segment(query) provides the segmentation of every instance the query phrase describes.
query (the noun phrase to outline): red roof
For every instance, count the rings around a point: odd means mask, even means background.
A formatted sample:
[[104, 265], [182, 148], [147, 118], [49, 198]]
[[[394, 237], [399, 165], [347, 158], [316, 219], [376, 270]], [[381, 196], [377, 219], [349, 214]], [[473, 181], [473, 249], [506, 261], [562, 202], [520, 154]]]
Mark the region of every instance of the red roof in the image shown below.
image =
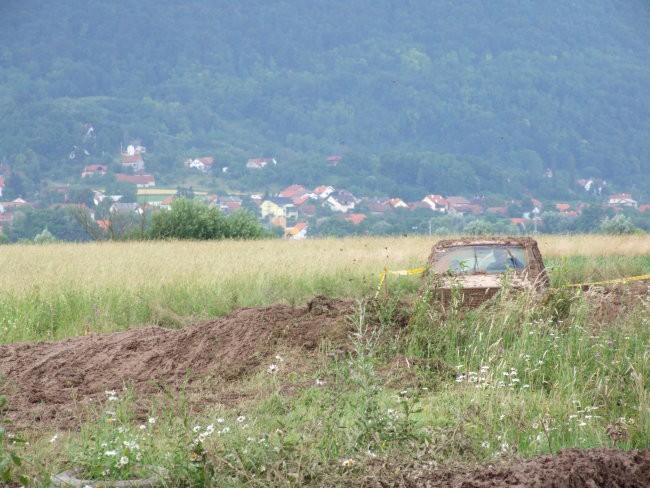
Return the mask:
[[365, 220], [367, 216], [366, 215], [361, 213], [356, 213], [358, 214], [351, 214], [344, 216], [344, 219], [356, 225], [360, 224], [364, 220]]
[[120, 174], [116, 174], [116, 179], [119, 181], [132, 183], [138, 185], [144, 185], [148, 184], [155, 183], [155, 179], [153, 175], [144, 174], [134, 175]]
[[141, 155], [134, 155], [132, 156], [123, 156], [122, 159], [122, 163], [125, 164], [137, 163], [142, 161], [142, 159]]
[[4, 186], [5, 182], [4, 178], [2, 177], [0, 177], [0, 186]]
[[212, 165], [214, 161], [214, 158], [212, 157], [202, 157], [204, 158], [199, 158], [197, 159], [205, 165]]
[[104, 230], [106, 230], [109, 228], [110, 224], [109, 220], [97, 220], [96, 222], [99, 227]]
[[565, 203], [557, 203], [556, 205], [556, 209], [562, 212], [565, 211], [567, 211], [570, 207], [570, 205]]
[[638, 210], [640, 212], [644, 212], [648, 210], [650, 210], [650, 204], [639, 205]]
[[520, 218], [511, 218], [509, 219], [513, 224], [524, 225], [530, 221], [528, 219]]
[[306, 195], [304, 195], [297, 198], [295, 198], [292, 200], [294, 205], [300, 205], [304, 203], [309, 200], [309, 197]]
[[89, 165], [85, 166], [84, 171], [88, 172], [91, 171], [107, 171], [108, 169], [108, 165]]
[[308, 193], [308, 190], [304, 187], [300, 185], [291, 185], [285, 189], [281, 192], [280, 192], [278, 196], [284, 198], [297, 198], [303, 196]]

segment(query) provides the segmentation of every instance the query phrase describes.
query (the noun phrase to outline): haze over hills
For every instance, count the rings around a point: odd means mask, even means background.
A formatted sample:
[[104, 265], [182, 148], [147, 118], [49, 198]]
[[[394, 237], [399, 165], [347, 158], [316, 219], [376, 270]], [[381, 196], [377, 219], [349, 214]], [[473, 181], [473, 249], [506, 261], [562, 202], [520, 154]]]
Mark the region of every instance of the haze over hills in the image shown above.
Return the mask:
[[[429, 193], [567, 197], [577, 178], [606, 179], [611, 189], [650, 197], [650, 5], [642, 0], [564, 1], [339, 1], [173, 1], [167, 0], [46, 2], [7, 0], [0, 7], [0, 161], [14, 173], [14, 183], [26, 192], [37, 192], [41, 180], [74, 181], [85, 164], [109, 163], [120, 153], [120, 145], [138, 138], [147, 149], [147, 170], [155, 173], [159, 182], [173, 184], [183, 177], [183, 159], [210, 155], [230, 172], [213, 177], [208, 184], [230, 189], [264, 191], [293, 183], [338, 185], [360, 193], [417, 198]], [[246, 171], [247, 158], [276, 157], [278, 165], [263, 172]], [[325, 161], [329, 155], [342, 155], [342, 164], [330, 168]]]

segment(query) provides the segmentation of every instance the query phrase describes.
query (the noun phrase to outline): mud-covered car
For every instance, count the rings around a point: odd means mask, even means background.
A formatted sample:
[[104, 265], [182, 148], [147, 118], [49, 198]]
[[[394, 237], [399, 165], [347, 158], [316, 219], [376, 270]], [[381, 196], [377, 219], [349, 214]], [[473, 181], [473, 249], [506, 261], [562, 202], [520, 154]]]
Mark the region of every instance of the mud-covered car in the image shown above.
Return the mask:
[[506, 279], [511, 289], [530, 289], [543, 290], [548, 284], [548, 278], [541, 254], [536, 241], [529, 237], [479, 237], [473, 238], [444, 239], [435, 244], [429, 257], [425, 281], [432, 288], [435, 298], [439, 298], [444, 305], [449, 304], [453, 291], [464, 306], [476, 306], [494, 296], [503, 286]]

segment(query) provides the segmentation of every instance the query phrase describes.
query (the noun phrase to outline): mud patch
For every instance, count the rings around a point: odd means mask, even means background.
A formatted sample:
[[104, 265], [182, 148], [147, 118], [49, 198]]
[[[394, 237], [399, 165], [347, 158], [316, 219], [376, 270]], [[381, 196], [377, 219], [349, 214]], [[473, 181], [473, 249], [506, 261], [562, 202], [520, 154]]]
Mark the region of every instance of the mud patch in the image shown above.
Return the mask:
[[332, 344], [345, 343], [348, 333], [345, 317], [354, 312], [355, 302], [316, 297], [306, 308], [295, 308], [285, 305], [276, 305], [265, 308], [243, 308], [226, 317], [176, 330], [154, 327], [140, 328], [112, 334], [94, 334], [52, 343], [22, 343], [0, 346], [0, 376], [7, 378], [3, 389], [8, 397], [8, 417], [19, 425], [32, 425], [44, 421], [62, 426], [74, 422], [75, 406], [102, 397], [105, 390], [118, 390], [127, 385], [137, 394], [148, 394], [214, 378], [218, 381], [236, 379], [263, 369], [279, 351], [290, 349], [315, 350], [325, 337]]
[[555, 455], [547, 455], [492, 467], [439, 469], [431, 470], [423, 467], [411, 466], [407, 469], [399, 469], [400, 475], [385, 475], [386, 471], [395, 474], [395, 467], [389, 467], [375, 480], [367, 480], [366, 486], [434, 487], [471, 488], [523, 487], [532, 488], [577, 488], [618, 487], [638, 488], [650, 486], [650, 449], [631, 451], [608, 449], [593, 449], [587, 450], [567, 449], [559, 452]]

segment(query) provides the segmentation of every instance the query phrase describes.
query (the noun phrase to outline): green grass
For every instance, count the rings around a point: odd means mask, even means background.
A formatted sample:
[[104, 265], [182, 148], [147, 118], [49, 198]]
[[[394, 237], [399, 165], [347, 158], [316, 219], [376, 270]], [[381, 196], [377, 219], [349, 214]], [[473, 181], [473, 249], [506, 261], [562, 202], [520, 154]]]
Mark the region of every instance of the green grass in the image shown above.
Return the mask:
[[[162, 466], [170, 471], [169, 486], [295, 486], [349, 485], [380, 478], [388, 483], [395, 476], [411, 476], [431, 463], [482, 463], [556, 452], [564, 448], [615, 447], [625, 449], [647, 448], [650, 444], [650, 370], [650, 302], [646, 296], [631, 300], [612, 314], [601, 313], [602, 297], [595, 293], [556, 288], [543, 299], [526, 294], [512, 295], [505, 292], [483, 307], [472, 311], [452, 309], [442, 313], [436, 303], [418, 299], [420, 277], [391, 278], [378, 303], [361, 306], [349, 322], [351, 349], [342, 355], [324, 344], [316, 357], [307, 358], [297, 353], [276, 362], [277, 373], [263, 372], [236, 383], [236, 391], [255, 392], [231, 407], [218, 404], [195, 410], [190, 389], [143, 400], [127, 389], [116, 393], [120, 400], [97, 405], [77, 432], [60, 432], [45, 427], [20, 433], [30, 444], [9, 446], [24, 462], [11, 472], [28, 476], [34, 486], [43, 486], [49, 475], [77, 465], [99, 478], [107, 468], [111, 475], [127, 475], [143, 463]], [[76, 290], [73, 285], [3, 295], [0, 311], [0, 340], [39, 340], [76, 335], [85, 329], [108, 331], [154, 323], [172, 327], [223, 313], [238, 307], [282, 301], [299, 304], [319, 293], [342, 297], [372, 297], [378, 280], [367, 268], [348, 267], [327, 273], [305, 272], [295, 276], [285, 270], [242, 276], [232, 275], [210, 282], [178, 277], [160, 284], [121, 288], [114, 283], [90, 290]], [[644, 255], [607, 257], [549, 257], [547, 261], [553, 286], [650, 272], [650, 258]], [[105, 453], [123, 449], [125, 440], [137, 443], [141, 461], [135, 462], [136, 451], [119, 452], [131, 460], [118, 470]], [[143, 417], [136, 405], [149, 401], [152, 409]]]

